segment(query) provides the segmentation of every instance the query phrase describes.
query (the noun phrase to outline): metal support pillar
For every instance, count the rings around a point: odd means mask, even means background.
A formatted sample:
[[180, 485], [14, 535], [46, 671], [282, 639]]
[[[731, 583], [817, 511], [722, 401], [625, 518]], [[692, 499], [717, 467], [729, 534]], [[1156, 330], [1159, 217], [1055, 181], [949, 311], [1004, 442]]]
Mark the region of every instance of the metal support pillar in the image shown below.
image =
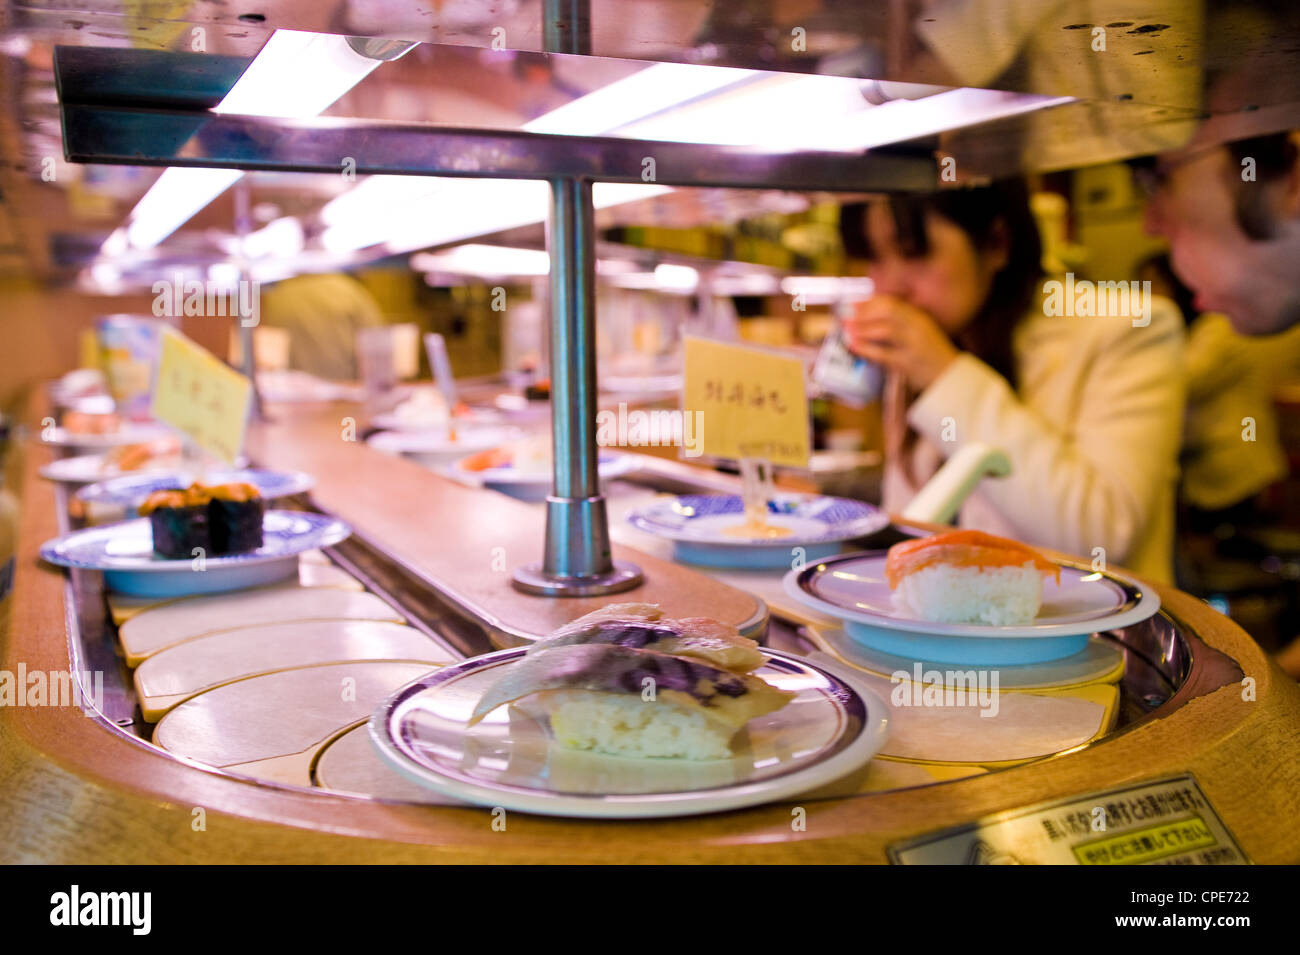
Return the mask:
[[[597, 389], [595, 318], [595, 230], [591, 180], [576, 175], [550, 178], [551, 201], [547, 232], [550, 267], [551, 400], [554, 485], [548, 500], [544, 560], [515, 570], [514, 587], [528, 593], [556, 596], [590, 596], [621, 592], [641, 584], [644, 574], [634, 565], [612, 561], [605, 501], [600, 494], [596, 437]], [[556, 53], [586, 54], [590, 52], [590, 0], [543, 0], [545, 48]]]
[[547, 239], [550, 256], [551, 388], [554, 473], [553, 493], [548, 497], [544, 560], [517, 569], [512, 582], [523, 592], [556, 596], [588, 596], [614, 593], [635, 587], [644, 579], [639, 567], [612, 561], [605, 501], [599, 489], [596, 431], [597, 398], [594, 266], [595, 235], [591, 181], [565, 176], [551, 180], [551, 203]]

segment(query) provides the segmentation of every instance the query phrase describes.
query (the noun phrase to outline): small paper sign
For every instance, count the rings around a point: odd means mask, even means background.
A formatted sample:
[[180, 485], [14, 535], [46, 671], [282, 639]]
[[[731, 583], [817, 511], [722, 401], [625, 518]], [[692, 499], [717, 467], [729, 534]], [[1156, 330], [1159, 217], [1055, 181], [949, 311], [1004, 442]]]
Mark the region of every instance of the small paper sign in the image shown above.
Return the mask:
[[726, 458], [764, 458], [777, 465], [807, 468], [810, 456], [810, 422], [807, 404], [804, 363], [800, 359], [778, 355], [764, 349], [691, 337], [685, 338], [685, 361], [683, 411], [699, 414], [702, 454]]
[[228, 367], [213, 355], [178, 332], [167, 330], [162, 336], [151, 410], [154, 417], [176, 428], [203, 450], [233, 464], [241, 452], [251, 403], [252, 389], [249, 379]]

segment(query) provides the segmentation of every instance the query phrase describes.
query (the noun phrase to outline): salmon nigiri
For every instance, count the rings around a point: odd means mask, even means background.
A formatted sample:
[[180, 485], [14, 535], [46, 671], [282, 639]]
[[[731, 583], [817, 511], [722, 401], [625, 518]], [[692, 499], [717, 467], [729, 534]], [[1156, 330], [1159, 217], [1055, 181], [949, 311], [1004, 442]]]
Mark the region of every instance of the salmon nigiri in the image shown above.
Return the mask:
[[1030, 562], [1045, 574], [1053, 576], [1059, 584], [1060, 568], [1034, 549], [1017, 541], [992, 535], [978, 530], [958, 530], [900, 543], [890, 548], [886, 563], [886, 578], [891, 588], [896, 588], [903, 577], [925, 567], [941, 564], [978, 568], [1020, 566]]
[[985, 623], [998, 626], [1016, 626], [1031, 623], [1041, 606], [1043, 578], [1052, 577], [1059, 585], [1060, 567], [1026, 544], [974, 530], [959, 530], [898, 544], [891, 548], [886, 559], [885, 574], [897, 607], [921, 619], [933, 621]]

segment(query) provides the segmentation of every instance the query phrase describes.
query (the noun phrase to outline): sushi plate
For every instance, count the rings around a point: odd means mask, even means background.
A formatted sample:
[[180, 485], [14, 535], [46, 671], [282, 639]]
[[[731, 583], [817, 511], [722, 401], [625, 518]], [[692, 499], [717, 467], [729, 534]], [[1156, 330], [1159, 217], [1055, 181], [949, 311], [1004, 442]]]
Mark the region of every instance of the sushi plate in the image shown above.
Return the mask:
[[[386, 431], [418, 432], [431, 430], [431, 426], [426, 422], [405, 418], [395, 412], [382, 412], [374, 415], [370, 420], [374, 428]], [[504, 416], [502, 412], [494, 408], [468, 408], [455, 414], [451, 420], [457, 427], [495, 425], [502, 423]], [[432, 428], [440, 427], [435, 424]]]
[[252, 468], [199, 472], [177, 468], [173, 469], [133, 473], [78, 489], [75, 496], [86, 503], [121, 508], [133, 513], [136, 507], [154, 491], [187, 487], [195, 480], [201, 480], [206, 484], [248, 483], [256, 487], [264, 500], [272, 500], [301, 493], [311, 489], [315, 481], [310, 475], [300, 472]]
[[341, 521], [322, 515], [305, 512], [268, 510], [263, 517], [263, 546], [251, 552], [207, 557], [200, 565], [190, 559], [168, 559], [153, 554], [150, 520], [143, 518], [80, 530], [46, 542], [39, 553], [46, 562], [65, 567], [104, 571], [106, 587], [121, 594], [148, 597], [171, 597], [229, 591], [273, 582], [296, 575], [299, 555], [305, 551], [335, 544], [349, 536], [352, 530]]
[[[522, 500], [533, 501], [545, 500], [552, 488], [554, 476], [550, 469], [541, 472], [524, 470], [509, 466], [474, 471], [463, 466], [464, 459], [460, 459], [451, 466], [450, 471], [458, 480], [483, 486]], [[636, 463], [629, 455], [603, 453], [599, 456], [598, 471], [601, 480], [610, 480], [634, 468]]]
[[58, 447], [80, 448], [90, 450], [109, 449], [123, 445], [143, 443], [173, 434], [165, 425], [126, 422], [116, 431], [100, 434], [72, 432], [62, 427], [52, 427], [41, 432], [41, 439], [44, 443]]
[[107, 452], [55, 459], [39, 469], [40, 475], [49, 480], [70, 484], [90, 484], [124, 476], [156, 475], [177, 470], [181, 458], [180, 451], [159, 456], [140, 468], [122, 471]]
[[1131, 577], [1109, 571], [1093, 571], [1088, 565], [1059, 559], [1061, 582], [1045, 581], [1041, 610], [1030, 625], [1016, 626], [934, 622], [921, 619], [895, 606], [885, 575], [886, 552], [846, 554], [790, 571], [782, 581], [788, 596], [824, 614], [840, 619], [849, 637], [873, 650], [909, 659], [975, 665], [1020, 665], [1063, 659], [1084, 651], [1092, 634], [1132, 625], [1152, 617], [1160, 608], [1160, 599], [1153, 590]]
[[872, 505], [846, 498], [780, 493], [768, 502], [767, 523], [790, 532], [788, 536], [776, 538], [739, 538], [727, 533], [744, 522], [744, 506], [740, 495], [686, 495], [660, 501], [629, 514], [628, 520], [635, 528], [673, 541], [675, 559], [693, 564], [725, 568], [788, 569], [792, 563], [792, 548], [800, 548], [802, 561], [815, 561], [838, 553], [841, 542], [874, 534], [889, 525], [888, 515]]
[[411, 431], [380, 431], [367, 438], [368, 445], [386, 453], [407, 455], [425, 464], [448, 464], [465, 455], [495, 447], [521, 437], [521, 432], [514, 428], [490, 426], [457, 426], [454, 439], [447, 432]]
[[796, 691], [796, 697], [779, 711], [751, 720], [733, 745], [737, 754], [729, 759], [707, 760], [628, 758], [567, 749], [551, 741], [547, 718], [525, 701], [497, 708], [473, 728], [466, 724], [482, 693], [526, 652], [515, 648], [476, 657], [427, 675], [393, 694], [371, 717], [369, 729], [372, 742], [385, 762], [410, 780], [433, 791], [472, 803], [546, 815], [599, 818], [649, 818], [719, 812], [790, 798], [842, 778], [860, 768], [883, 747], [887, 732], [886, 706], [851, 669], [766, 650], [767, 662], [754, 673], [779, 688]]

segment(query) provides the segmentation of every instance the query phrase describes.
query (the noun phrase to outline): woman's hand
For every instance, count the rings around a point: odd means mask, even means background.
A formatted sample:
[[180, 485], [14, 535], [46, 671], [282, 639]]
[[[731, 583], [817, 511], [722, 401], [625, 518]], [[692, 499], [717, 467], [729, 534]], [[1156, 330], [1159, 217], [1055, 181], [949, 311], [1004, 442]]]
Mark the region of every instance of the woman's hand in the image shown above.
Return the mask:
[[938, 378], [960, 352], [934, 320], [925, 312], [900, 299], [880, 294], [857, 306], [853, 314], [844, 321], [844, 333], [849, 350], [855, 354], [900, 373], [914, 391], [921, 392]]

